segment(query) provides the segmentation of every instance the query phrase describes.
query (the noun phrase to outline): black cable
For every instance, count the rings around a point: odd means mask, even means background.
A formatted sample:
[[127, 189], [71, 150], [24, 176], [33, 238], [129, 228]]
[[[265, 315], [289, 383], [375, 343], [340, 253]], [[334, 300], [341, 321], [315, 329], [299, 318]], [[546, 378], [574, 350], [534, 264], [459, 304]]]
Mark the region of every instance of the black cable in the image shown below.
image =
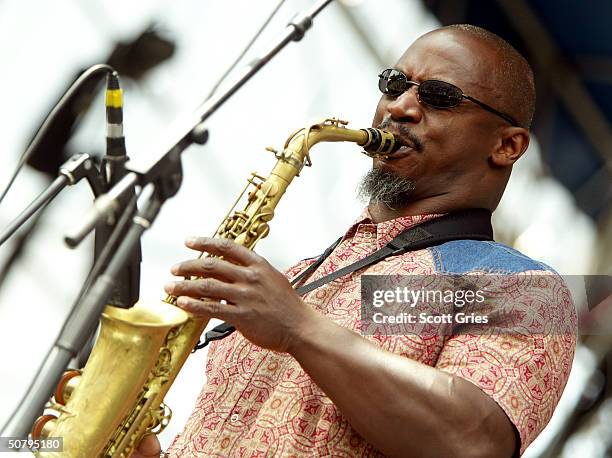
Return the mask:
[[105, 64], [97, 64], [84, 71], [74, 82], [60, 99], [45, 119], [43, 123], [26, 149], [21, 156], [17, 166], [5, 189], [0, 196], [0, 203], [1, 203], [13, 184], [18, 174], [31, 155], [37, 148], [41, 139], [57, 115], [69, 101], [91, 77], [95, 76], [100, 73], [110, 73], [115, 70], [110, 66]]
[[23, 230], [15, 235], [13, 243], [11, 245], [11, 252], [5, 258], [5, 262], [0, 265], [0, 289], [8, 277], [10, 271], [10, 267], [23, 255], [26, 244], [38, 226], [42, 216], [43, 216], [45, 212], [39, 211], [32, 217]]
[[[71, 313], [82, 300], [107, 264], [111, 254], [116, 250], [119, 237], [123, 234], [125, 228], [130, 221], [136, 209], [137, 195], [133, 194], [123, 213], [119, 219], [108, 240], [99, 254], [73, 304], [71, 308]], [[76, 367], [83, 367], [87, 361], [93, 347], [95, 335], [95, 330], [76, 357]]]
[[[37, 147], [40, 140], [57, 114], [64, 106], [67, 102], [80, 88], [89, 78], [101, 72], [109, 73], [115, 71], [111, 66], [104, 64], [99, 64], [91, 67], [83, 72], [70, 87], [58, 102], [49, 114], [28, 146], [22, 155], [16, 168], [9, 182], [0, 196], [0, 204], [12, 186], [18, 174], [23, 166], [27, 161], [32, 153]], [[236, 66], [253, 45], [284, 3], [287, 0], [280, 0], [247, 45], [235, 60], [214, 85], [209, 94], [207, 99], [211, 97], [220, 85]]]
[[74, 303], [74, 304], [78, 304], [87, 292], [106, 264], [118, 241], [118, 240], [126, 226], [130, 221], [136, 207], [137, 196], [135, 193], [128, 203], [124, 211], [113, 230], [108, 240], [101, 251], [96, 261], [92, 267]]
[[[6, 187], [0, 196], [0, 204], [12, 186], [18, 174], [33, 152], [38, 146], [40, 140], [46, 132], [48, 127], [67, 102], [80, 88], [89, 78], [101, 72], [109, 73], [115, 71], [111, 66], [104, 64], [99, 64], [91, 67], [83, 72], [70, 87], [58, 102], [46, 118], [42, 125], [22, 155], [16, 168]], [[235, 60], [214, 85], [209, 94], [207, 99], [211, 97], [220, 85], [236, 66], [253, 45], [284, 3], [287, 0], [280, 0], [247, 45]]]
[[209, 93], [206, 99], [209, 99], [215, 92], [228, 75], [234, 70], [236, 66], [249, 50], [262, 33], [281, 7], [285, 2], [287, 0], [280, 0], [279, 2], [267, 18], [259, 29], [251, 39], [247, 45], [235, 60], [228, 68], [215, 84]]

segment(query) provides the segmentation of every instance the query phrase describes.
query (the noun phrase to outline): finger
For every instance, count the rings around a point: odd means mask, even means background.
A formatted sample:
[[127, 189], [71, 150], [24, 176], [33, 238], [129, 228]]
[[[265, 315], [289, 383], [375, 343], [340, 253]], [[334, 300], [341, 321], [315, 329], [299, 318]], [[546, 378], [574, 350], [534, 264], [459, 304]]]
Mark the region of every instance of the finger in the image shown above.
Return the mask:
[[185, 242], [186, 246], [197, 251], [206, 252], [216, 256], [220, 256], [233, 263], [245, 266], [249, 266], [260, 262], [264, 259], [252, 251], [240, 245], [229, 239], [201, 237], [190, 237]]
[[197, 315], [204, 315], [226, 321], [232, 322], [236, 320], [238, 313], [238, 308], [234, 305], [226, 304], [215, 301], [204, 301], [185, 296], [180, 296], [177, 300], [177, 305], [181, 308]]
[[176, 296], [189, 296], [195, 298], [225, 299], [232, 302], [240, 295], [240, 288], [236, 288], [231, 284], [225, 283], [213, 278], [202, 278], [204, 279], [187, 280], [167, 283], [164, 288], [167, 293]]
[[139, 453], [143, 458], [154, 457], [159, 457], [161, 452], [161, 447], [159, 441], [155, 435], [146, 435], [141, 441], [135, 453]]
[[170, 269], [173, 275], [186, 277], [190, 276], [205, 277], [211, 277], [230, 282], [234, 282], [244, 280], [246, 274], [243, 267], [231, 263], [219, 258], [205, 257], [205, 258], [189, 260], [175, 265]]

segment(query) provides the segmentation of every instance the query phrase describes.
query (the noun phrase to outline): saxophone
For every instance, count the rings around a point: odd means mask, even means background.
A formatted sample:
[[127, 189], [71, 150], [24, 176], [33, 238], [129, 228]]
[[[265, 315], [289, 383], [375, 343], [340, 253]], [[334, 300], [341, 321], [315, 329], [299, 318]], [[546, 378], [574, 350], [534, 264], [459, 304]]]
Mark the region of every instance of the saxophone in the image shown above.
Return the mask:
[[[35, 423], [32, 432], [33, 438], [63, 437], [63, 452], [38, 452], [40, 457], [129, 457], [145, 434], [159, 434], [170, 420], [171, 411], [162, 401], [185, 361], [196, 345], [209, 319], [195, 316], [177, 307], [175, 296], [168, 296], [158, 303], [144, 305], [140, 303], [129, 309], [107, 306], [101, 318], [100, 332], [89, 359], [82, 370], [69, 370], [63, 376], [48, 407], [55, 413], [41, 416]], [[345, 127], [347, 122], [336, 119], [327, 119], [294, 132], [287, 140], [281, 152], [273, 150], [277, 161], [269, 176], [265, 178], [253, 173], [244, 189], [216, 231], [215, 237], [230, 239], [250, 249], [269, 232], [269, 221], [273, 218], [275, 209], [288, 186], [305, 165], [310, 166], [309, 150], [315, 143], [344, 141], [355, 142], [365, 149], [364, 153], [371, 157], [386, 157], [398, 149], [399, 145], [392, 134], [375, 128], [353, 130]], [[234, 210], [245, 194], [246, 204], [243, 210]]]

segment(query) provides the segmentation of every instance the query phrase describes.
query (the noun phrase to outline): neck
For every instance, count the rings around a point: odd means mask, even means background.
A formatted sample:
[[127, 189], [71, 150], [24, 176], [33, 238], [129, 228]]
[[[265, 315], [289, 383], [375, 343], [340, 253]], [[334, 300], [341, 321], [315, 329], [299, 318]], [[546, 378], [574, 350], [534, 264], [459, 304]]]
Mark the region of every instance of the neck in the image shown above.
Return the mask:
[[376, 223], [387, 221], [401, 217], [428, 214], [443, 214], [458, 210], [470, 208], [487, 208], [492, 211], [493, 209], [488, 205], [482, 202], [476, 203], [459, 202], [440, 196], [436, 196], [412, 202], [401, 208], [397, 209], [390, 208], [384, 203], [375, 202], [368, 205], [368, 209], [372, 220]]

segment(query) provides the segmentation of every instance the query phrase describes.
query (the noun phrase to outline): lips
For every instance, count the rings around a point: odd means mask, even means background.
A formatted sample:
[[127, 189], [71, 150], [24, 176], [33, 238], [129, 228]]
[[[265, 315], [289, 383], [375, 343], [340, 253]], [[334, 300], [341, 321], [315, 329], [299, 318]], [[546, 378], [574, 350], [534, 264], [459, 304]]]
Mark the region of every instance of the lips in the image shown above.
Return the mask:
[[403, 158], [415, 152], [416, 150], [410, 146], [408, 146], [402, 145], [401, 147], [392, 154], [383, 159], [385, 161], [391, 161]]
[[389, 129], [388, 131], [392, 133], [401, 146], [400, 148], [386, 158], [385, 160], [393, 160], [398, 159], [407, 155], [413, 152], [417, 152], [411, 140], [404, 137], [396, 131]]
[[395, 129], [391, 129], [387, 128], [385, 130], [393, 134], [396, 139], [400, 143], [401, 147], [396, 151], [396, 154], [405, 149], [409, 149], [413, 151], [417, 151], [414, 144], [410, 139], [403, 135]]
[[398, 150], [389, 157], [389, 159], [398, 158], [413, 152], [419, 153], [422, 152], [422, 143], [418, 136], [410, 130], [410, 126], [392, 121], [390, 118], [385, 118], [378, 126], [378, 128], [393, 134], [400, 146]]

